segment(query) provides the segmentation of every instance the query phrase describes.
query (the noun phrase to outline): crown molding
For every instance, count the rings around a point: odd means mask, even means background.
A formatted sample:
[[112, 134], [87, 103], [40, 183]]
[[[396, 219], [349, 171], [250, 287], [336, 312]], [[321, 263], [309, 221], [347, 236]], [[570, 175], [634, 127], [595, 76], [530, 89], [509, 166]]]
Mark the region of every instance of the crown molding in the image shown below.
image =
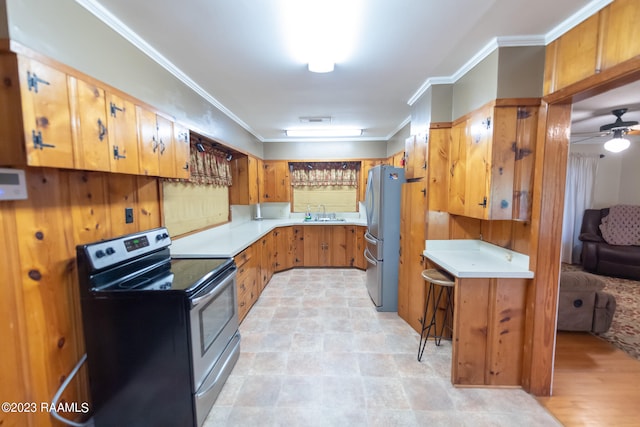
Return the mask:
[[264, 138], [255, 131], [231, 111], [189, 77], [181, 70], [159, 52], [150, 45], [141, 37], [130, 28], [112, 14], [95, 0], [74, 0], [80, 5], [145, 54], [212, 105], [262, 142], [264, 142]]
[[545, 37], [545, 45], [550, 43], [577, 25], [614, 1], [615, 0], [592, 0], [580, 10], [572, 15], [546, 34]]

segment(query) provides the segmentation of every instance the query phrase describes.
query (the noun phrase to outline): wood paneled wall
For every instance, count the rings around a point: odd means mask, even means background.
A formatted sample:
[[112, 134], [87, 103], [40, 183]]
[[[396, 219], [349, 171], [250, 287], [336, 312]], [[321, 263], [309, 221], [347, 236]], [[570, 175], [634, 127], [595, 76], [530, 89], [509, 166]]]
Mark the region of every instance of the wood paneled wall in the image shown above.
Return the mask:
[[[4, 279], [0, 288], [0, 306], [3, 317], [0, 328], [4, 340], [0, 366], [0, 394], [4, 401], [25, 402], [50, 402], [57, 389], [84, 353], [84, 349], [75, 255], [76, 245], [160, 226], [162, 222], [157, 178], [95, 172], [71, 171], [43, 168], [27, 168], [28, 200], [0, 202], [0, 218], [2, 229], [0, 244], [0, 273]], [[37, 411], [33, 413], [0, 413], [0, 426], [36, 425], [41, 426], [57, 425], [46, 412]], [[77, 378], [72, 381], [62, 397], [66, 402], [80, 402], [90, 401], [84, 368]], [[125, 224], [124, 207], [134, 208], [134, 223]]]

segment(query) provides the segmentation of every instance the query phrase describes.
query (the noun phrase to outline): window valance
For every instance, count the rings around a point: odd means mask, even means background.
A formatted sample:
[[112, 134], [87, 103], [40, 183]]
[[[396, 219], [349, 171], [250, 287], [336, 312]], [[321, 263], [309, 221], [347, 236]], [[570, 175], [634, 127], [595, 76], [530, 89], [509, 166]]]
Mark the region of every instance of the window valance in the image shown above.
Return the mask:
[[232, 177], [229, 163], [226, 159], [226, 153], [201, 144], [200, 145], [204, 151], [200, 151], [194, 146], [191, 147], [190, 157], [191, 165], [191, 177], [189, 181], [193, 183], [228, 187], [232, 185]]
[[291, 186], [346, 186], [353, 187], [357, 186], [358, 178], [358, 172], [360, 168], [360, 162], [289, 162], [291, 182]]

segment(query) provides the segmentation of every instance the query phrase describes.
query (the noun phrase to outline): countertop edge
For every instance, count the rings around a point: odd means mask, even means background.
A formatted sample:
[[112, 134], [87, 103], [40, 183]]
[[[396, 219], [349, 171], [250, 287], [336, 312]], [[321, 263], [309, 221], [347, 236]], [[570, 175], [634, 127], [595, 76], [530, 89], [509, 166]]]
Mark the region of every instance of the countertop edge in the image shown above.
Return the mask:
[[[253, 244], [278, 227], [297, 226], [314, 226], [318, 225], [333, 226], [349, 225], [366, 227], [366, 219], [320, 222], [306, 222], [298, 218], [286, 218], [265, 219], [258, 221], [248, 221], [222, 229], [213, 228], [172, 240], [171, 251], [171, 257], [176, 259], [195, 258], [232, 258]], [[228, 246], [223, 249], [217, 248], [210, 252], [205, 249], [195, 250], [191, 247], [195, 245], [202, 247], [201, 239], [213, 240], [211, 239], [230, 241], [233, 232], [238, 233], [246, 233], [248, 237], [239, 239], [240, 242], [232, 246]]]
[[[425, 249], [423, 255], [449, 273], [458, 278], [522, 278], [529, 279], [534, 277], [534, 273], [527, 269], [520, 269], [512, 264], [501, 260], [496, 257], [496, 269], [489, 271], [483, 271], [462, 269], [439, 257], [436, 252]], [[474, 252], [472, 251], [459, 250], [454, 252], [459, 252], [462, 254], [466, 252]], [[450, 253], [455, 251], [446, 251]]]

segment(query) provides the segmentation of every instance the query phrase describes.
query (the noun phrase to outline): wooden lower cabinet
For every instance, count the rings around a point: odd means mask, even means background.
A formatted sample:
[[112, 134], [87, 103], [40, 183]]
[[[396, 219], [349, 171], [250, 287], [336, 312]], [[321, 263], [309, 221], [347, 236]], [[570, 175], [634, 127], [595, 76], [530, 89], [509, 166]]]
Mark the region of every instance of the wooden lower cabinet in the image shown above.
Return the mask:
[[242, 321], [267, 285], [274, 273], [296, 267], [354, 267], [366, 270], [366, 262], [364, 258], [364, 234], [366, 227], [352, 225], [306, 226], [294, 226], [278, 227], [238, 254], [234, 258], [237, 268], [237, 291], [239, 320]]
[[524, 352], [526, 293], [532, 279], [508, 278], [456, 278], [454, 293], [454, 314], [452, 356], [452, 384], [459, 385], [522, 386], [522, 372]]
[[273, 245], [274, 250], [273, 259], [274, 272], [284, 271], [293, 267], [294, 263], [294, 238], [293, 227], [289, 226], [290, 227], [281, 227], [276, 229], [272, 232], [274, 240]]
[[236, 279], [238, 312], [239, 321], [242, 321], [251, 307], [257, 300], [261, 290], [259, 285], [260, 277], [260, 258], [256, 256], [255, 243], [234, 257], [238, 271]]
[[274, 272], [274, 255], [275, 250], [274, 245], [274, 231], [271, 232], [261, 238], [258, 243], [260, 245], [261, 257], [261, 272], [260, 291], [262, 291], [270, 280]]
[[357, 267], [362, 269], [366, 268], [363, 252], [364, 250], [364, 227], [352, 225], [312, 225], [308, 226], [303, 226], [303, 238], [304, 244], [303, 267]]

